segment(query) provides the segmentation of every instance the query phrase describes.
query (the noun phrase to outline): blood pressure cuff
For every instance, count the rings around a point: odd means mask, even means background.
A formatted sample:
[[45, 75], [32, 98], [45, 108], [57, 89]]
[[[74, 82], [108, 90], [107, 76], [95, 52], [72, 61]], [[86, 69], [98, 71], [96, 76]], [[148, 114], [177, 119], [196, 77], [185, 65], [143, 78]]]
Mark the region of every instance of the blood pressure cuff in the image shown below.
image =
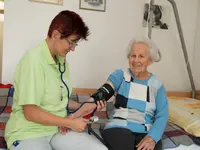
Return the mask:
[[114, 91], [113, 88], [108, 84], [106, 83], [93, 94], [90, 96], [94, 98], [95, 102], [102, 100], [103, 101], [107, 101], [114, 95]]

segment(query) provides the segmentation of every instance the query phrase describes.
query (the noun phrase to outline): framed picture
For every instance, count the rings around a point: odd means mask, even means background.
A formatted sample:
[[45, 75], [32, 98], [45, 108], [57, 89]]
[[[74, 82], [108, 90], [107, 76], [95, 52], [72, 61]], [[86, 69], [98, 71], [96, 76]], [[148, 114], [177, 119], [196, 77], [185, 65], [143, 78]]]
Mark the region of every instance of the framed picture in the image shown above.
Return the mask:
[[80, 0], [79, 3], [79, 8], [82, 9], [88, 10], [99, 11], [105, 12], [106, 10], [106, 0]]
[[[152, 28], [155, 28], [164, 30], [168, 30], [169, 26], [170, 18], [170, 8], [168, 6], [154, 5], [152, 6], [151, 7], [153, 11], [153, 17], [152, 24]], [[149, 11], [150, 5], [146, 3], [144, 6], [143, 23], [143, 27], [147, 27], [148, 26], [150, 10]]]
[[46, 3], [59, 5], [63, 5], [63, 0], [28, 0], [32, 2], [37, 2]]

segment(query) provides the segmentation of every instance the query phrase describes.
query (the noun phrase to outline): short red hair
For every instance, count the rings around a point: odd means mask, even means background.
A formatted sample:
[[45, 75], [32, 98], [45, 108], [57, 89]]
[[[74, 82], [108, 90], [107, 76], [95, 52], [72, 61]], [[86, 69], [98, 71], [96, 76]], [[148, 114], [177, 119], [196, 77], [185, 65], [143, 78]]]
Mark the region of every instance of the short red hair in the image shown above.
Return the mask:
[[48, 35], [51, 39], [52, 33], [55, 29], [56, 30], [62, 34], [61, 38], [64, 38], [69, 36], [73, 34], [78, 35], [80, 39], [88, 40], [87, 39], [88, 34], [89, 36], [89, 30], [85, 23], [84, 23], [82, 19], [79, 15], [74, 12], [67, 10], [63, 11], [62, 11], [57, 15], [55, 17], [52, 21], [49, 28]]

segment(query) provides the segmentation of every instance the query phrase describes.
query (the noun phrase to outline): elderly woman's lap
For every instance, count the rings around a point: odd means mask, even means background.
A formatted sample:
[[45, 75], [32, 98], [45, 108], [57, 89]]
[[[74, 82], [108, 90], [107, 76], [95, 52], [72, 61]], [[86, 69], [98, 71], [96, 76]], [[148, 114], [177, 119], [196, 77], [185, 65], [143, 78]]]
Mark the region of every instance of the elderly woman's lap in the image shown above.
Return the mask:
[[[130, 150], [135, 150], [137, 149], [136, 144], [137, 146], [140, 142], [146, 135], [145, 133], [139, 133], [131, 132], [130, 130], [123, 128], [108, 128], [110, 129], [105, 129], [102, 134], [104, 139], [108, 145], [110, 150], [125, 150], [123, 149]], [[160, 140], [155, 146], [154, 150], [162, 150], [162, 141]]]

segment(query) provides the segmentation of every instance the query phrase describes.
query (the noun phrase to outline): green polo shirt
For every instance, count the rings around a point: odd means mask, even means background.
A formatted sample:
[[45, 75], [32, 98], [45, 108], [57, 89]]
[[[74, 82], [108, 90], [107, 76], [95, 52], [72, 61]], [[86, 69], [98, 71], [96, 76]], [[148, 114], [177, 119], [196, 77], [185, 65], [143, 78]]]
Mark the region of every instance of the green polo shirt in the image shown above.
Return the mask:
[[[45, 40], [36, 47], [26, 52], [17, 66], [14, 79], [14, 87], [15, 89], [13, 101], [12, 112], [6, 126], [5, 134], [5, 138], [7, 142], [7, 146], [9, 147], [17, 140], [23, 140], [31, 138], [35, 138], [54, 134], [58, 131], [58, 127], [54, 126], [47, 126], [29, 121], [24, 117], [23, 109], [22, 105], [32, 104], [36, 105], [42, 109], [54, 115], [62, 117], [66, 117], [67, 113], [66, 110], [66, 106], [68, 102], [68, 93], [64, 85], [61, 80], [61, 74], [58, 66], [53, 59], [50, 53], [49, 49]], [[69, 95], [72, 89], [70, 81], [69, 70], [67, 63], [66, 64], [66, 70], [63, 76], [63, 79], [69, 88]], [[59, 57], [58, 59], [61, 64], [61, 70], [63, 71], [64, 67], [65, 57]]]

